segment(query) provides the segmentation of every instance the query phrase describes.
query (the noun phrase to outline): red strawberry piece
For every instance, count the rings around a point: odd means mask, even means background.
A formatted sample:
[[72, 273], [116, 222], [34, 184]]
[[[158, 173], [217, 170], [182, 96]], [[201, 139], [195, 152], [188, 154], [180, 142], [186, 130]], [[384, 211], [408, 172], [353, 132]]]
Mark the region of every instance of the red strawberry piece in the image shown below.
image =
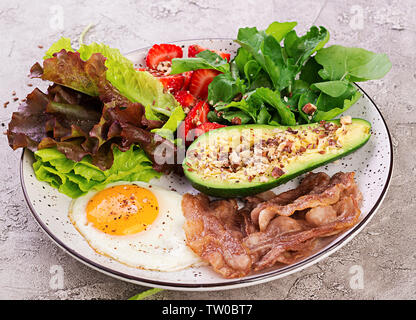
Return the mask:
[[189, 92], [199, 99], [206, 100], [208, 95], [208, 85], [212, 82], [213, 78], [219, 74], [220, 72], [216, 70], [210, 69], [198, 69], [200, 70], [195, 70], [192, 75], [189, 86]]
[[185, 113], [188, 113], [192, 107], [193, 107], [197, 100], [196, 99], [193, 95], [188, 92], [190, 91], [183, 90], [176, 92], [174, 96], [175, 98], [184, 108]]
[[187, 146], [194, 140], [196, 133], [194, 129], [207, 121], [207, 116], [209, 111], [209, 107], [207, 103], [203, 101], [199, 101], [190, 111], [187, 115], [185, 119], [182, 123], [178, 131], [178, 134], [183, 140], [185, 136], [187, 138], [185, 139]]
[[204, 133], [212, 130], [224, 127], [226, 127], [226, 125], [219, 124], [217, 123], [206, 122], [202, 124], [195, 129], [196, 132], [195, 133], [196, 137], [198, 137]]
[[194, 128], [202, 124], [203, 123], [207, 122], [207, 116], [209, 112], [209, 107], [207, 103], [203, 101], [200, 101], [191, 109], [186, 118], [188, 118], [191, 123], [191, 127]]
[[199, 53], [206, 50], [209, 50], [217, 54], [223, 58], [223, 59], [227, 59], [228, 63], [230, 60], [230, 54], [228, 53], [223, 52], [215, 50], [208, 49], [200, 46], [198, 45], [192, 45], [188, 47], [188, 57], [194, 57]]
[[183, 52], [181, 47], [171, 44], [154, 44], [148, 52], [146, 59], [146, 63], [147, 67], [153, 69], [157, 70], [160, 63], [167, 61], [171, 62], [173, 58], [183, 58]]
[[173, 75], [170, 75], [157, 77], [162, 83], [166, 90], [173, 94], [181, 90], [184, 84], [185, 77], [181, 74], [177, 74]]
[[198, 53], [203, 51], [206, 50], [206, 49], [200, 46], [195, 44], [196, 45], [192, 45], [188, 47], [188, 57], [195, 57]]
[[182, 73], [185, 78], [183, 88], [184, 90], [188, 90], [189, 88], [189, 86], [193, 72], [194, 71], [190, 71]]

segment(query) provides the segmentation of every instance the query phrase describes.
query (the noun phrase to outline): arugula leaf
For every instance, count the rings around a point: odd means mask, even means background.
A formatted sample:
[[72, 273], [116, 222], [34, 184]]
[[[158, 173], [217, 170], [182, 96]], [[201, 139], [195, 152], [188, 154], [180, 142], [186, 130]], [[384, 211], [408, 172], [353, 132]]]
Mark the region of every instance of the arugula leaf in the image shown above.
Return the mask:
[[241, 124], [250, 123], [256, 123], [265, 124], [274, 121], [275, 124], [290, 125], [295, 125], [296, 121], [294, 113], [280, 99], [279, 93], [267, 88], [259, 88], [245, 95], [245, 98], [240, 101], [234, 101], [230, 103], [220, 103], [215, 108], [218, 113], [224, 119], [231, 121], [236, 117], [241, 119]]
[[316, 62], [315, 57], [311, 57], [305, 64], [302, 68], [299, 77], [299, 79], [304, 81], [310, 84], [324, 81], [319, 74], [319, 71], [323, 68], [320, 64]]
[[264, 56], [264, 67], [273, 83], [275, 89], [282, 90], [292, 85], [293, 82], [297, 73], [297, 66], [289, 65], [285, 59], [283, 51], [279, 43], [274, 37], [270, 36], [266, 36], [261, 49]]
[[317, 89], [328, 95], [332, 97], [338, 97], [344, 94], [346, 91], [349, 85], [348, 81], [341, 80], [338, 80], [334, 81], [330, 81], [315, 83], [311, 85], [311, 89]]
[[245, 77], [248, 81], [249, 86], [251, 86], [251, 85], [257, 77], [259, 73], [262, 69], [261, 67], [256, 60], [249, 60], [244, 66], [243, 68]]
[[266, 30], [265, 29], [266, 34], [273, 36], [278, 42], [281, 42], [288, 32], [290, 32], [297, 24], [297, 22], [284, 22], [282, 23], [275, 21], [268, 26]]
[[320, 94], [316, 102], [316, 106], [318, 109], [313, 116], [313, 122], [318, 122], [322, 120], [329, 120], [344, 112], [356, 102], [361, 97], [361, 93], [358, 90], [354, 85], [355, 84], [350, 83], [347, 89], [341, 96], [337, 97], [332, 97], [322, 92]]
[[261, 100], [275, 108], [280, 118], [280, 124], [285, 125], [296, 125], [296, 121], [295, 116], [291, 110], [283, 103], [278, 92], [275, 92], [270, 89], [266, 88], [258, 88], [250, 97], [251, 100], [253, 97]]
[[142, 300], [155, 294], [159, 292], [164, 290], [165, 289], [153, 288], [148, 290], [147, 290], [140, 293], [136, 295], [129, 298], [128, 300]]
[[271, 80], [267, 73], [263, 70], [261, 70], [251, 82], [251, 83], [247, 91], [252, 91], [258, 88], [263, 87], [273, 89], [273, 85]]
[[223, 58], [214, 52], [208, 50], [204, 50], [196, 55], [196, 57], [192, 58], [176, 58], [172, 59], [172, 63], [171, 70], [170, 74], [177, 74], [189, 71], [201, 69], [213, 69], [224, 73], [230, 71], [230, 66], [227, 60]]
[[245, 124], [250, 123], [252, 122], [252, 118], [246, 113], [243, 111], [224, 111], [222, 115], [223, 118], [229, 122], [233, 124]]
[[208, 88], [208, 100], [210, 104], [214, 105], [219, 102], [231, 102], [234, 97], [239, 93], [244, 94], [246, 86], [244, 85], [244, 81], [239, 78], [234, 78], [232, 74], [230, 72], [217, 75], [209, 85]]
[[209, 111], [207, 118], [209, 122], [214, 122], [222, 124], [228, 124], [228, 121], [221, 116], [220, 116], [215, 112], [217, 111]]
[[264, 68], [265, 64], [263, 55], [261, 51], [261, 47], [266, 36], [265, 32], [260, 32], [254, 27], [252, 28], [241, 28], [239, 29], [236, 42], [243, 48]]
[[245, 48], [241, 47], [239, 48], [238, 48], [236, 56], [234, 57], [233, 61], [237, 66], [241, 77], [242, 76], [244, 75], [244, 69], [247, 62], [251, 60], [255, 61], [253, 57]]
[[315, 57], [316, 61], [324, 67], [318, 74], [325, 80], [341, 80], [348, 79], [349, 81], [356, 82], [383, 78], [391, 68], [391, 63], [386, 54], [378, 54], [359, 48], [349, 47], [345, 47], [337, 45], [333, 45], [318, 52]]
[[[296, 75], [295, 68], [287, 64], [281, 47], [276, 38], [271, 35], [267, 35], [264, 31], [258, 31], [257, 28], [240, 28], [236, 42], [252, 56], [257, 63], [268, 75], [275, 89], [281, 90], [288, 86], [290, 86]], [[247, 71], [256, 67], [251, 59], [245, 63], [243, 70], [247, 78]], [[250, 78], [250, 88], [254, 80]], [[265, 80], [264, 75], [263, 75], [261, 80]], [[238, 62], [241, 66], [242, 61]], [[257, 76], [260, 73], [256, 73]]]
[[[243, 69], [251, 87], [252, 79], [247, 76], [247, 70], [257, 70], [255, 65], [250, 59], [251, 55], [257, 63], [268, 75], [273, 84], [273, 88], [280, 91], [288, 88], [291, 93], [296, 76], [301, 70], [304, 64], [315, 52], [323, 47], [329, 38], [329, 32], [323, 27], [319, 27], [313, 26], [306, 35], [299, 38], [294, 30], [290, 31], [295, 25], [291, 24], [283, 25], [278, 23], [271, 25], [269, 31], [270, 35], [265, 31], [259, 31], [255, 28], [240, 28], [236, 42], [239, 43], [244, 51], [239, 52], [238, 57], [238, 63], [240, 70]], [[284, 39], [284, 45], [283, 49], [279, 44], [282, 33], [288, 31]]]
[[322, 48], [329, 40], [329, 33], [324, 27], [320, 26], [321, 27], [312, 26], [308, 32], [304, 36], [300, 37], [297, 36], [296, 31], [292, 30], [286, 36], [284, 40], [284, 47], [287, 54], [292, 60], [293, 65], [302, 66], [305, 61], [314, 53]]
[[263, 105], [260, 109], [260, 110], [257, 116], [257, 120], [256, 123], [261, 124], [269, 124], [269, 121], [270, 123], [272, 117], [266, 106]]
[[309, 90], [309, 84], [304, 81], [299, 79], [300, 80], [295, 80], [292, 89], [291, 96], [290, 94], [288, 98], [286, 95], [287, 100], [286, 102], [292, 111], [297, 112], [298, 112], [298, 103], [301, 96], [301, 95]]
[[[232, 108], [238, 109], [242, 112], [248, 116], [248, 118], [244, 117], [245, 119], [250, 120], [250, 117], [253, 122], [257, 121], [256, 120], [257, 111], [256, 109], [253, 105], [246, 100], [242, 99], [241, 101], [234, 101], [228, 104], [224, 103], [216, 106], [215, 109], [223, 114], [222, 116], [223, 118], [228, 120], [230, 114], [223, 110], [233, 109]], [[225, 114], [226, 116], [223, 115]]]
[[302, 109], [307, 103], [311, 103], [315, 105], [318, 98], [318, 93], [315, 92], [309, 89], [300, 95], [298, 103], [298, 111], [300, 116], [299, 121], [300, 122], [307, 123], [311, 123], [312, 121], [312, 116], [309, 115], [305, 113]]

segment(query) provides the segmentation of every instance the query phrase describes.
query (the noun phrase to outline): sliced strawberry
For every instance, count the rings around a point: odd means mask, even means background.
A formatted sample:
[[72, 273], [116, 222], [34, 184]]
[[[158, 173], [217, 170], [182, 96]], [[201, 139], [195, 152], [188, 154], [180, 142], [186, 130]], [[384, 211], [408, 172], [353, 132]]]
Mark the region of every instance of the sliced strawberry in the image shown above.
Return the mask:
[[184, 84], [185, 77], [181, 74], [177, 74], [173, 75], [170, 75], [157, 77], [162, 83], [166, 90], [173, 94], [181, 90]]
[[187, 119], [191, 122], [192, 126], [192, 128], [194, 128], [202, 124], [203, 123], [207, 122], [207, 116], [209, 112], [209, 107], [207, 103], [203, 101], [199, 101], [190, 111], [187, 116], [185, 120]]
[[195, 97], [186, 90], [182, 90], [175, 93], [174, 97], [184, 108], [185, 113], [188, 113], [191, 108], [195, 105], [196, 101], [197, 101]]
[[217, 123], [206, 122], [202, 124], [195, 129], [195, 137], [198, 137], [204, 133], [212, 130], [224, 127], [226, 127], [226, 125], [219, 124]]
[[199, 53], [205, 50], [206, 50], [206, 49], [200, 46], [195, 44], [196, 45], [192, 45], [188, 47], [188, 57], [194, 57]]
[[216, 70], [210, 69], [200, 69], [193, 72], [189, 86], [189, 92], [199, 99], [206, 100], [208, 95], [208, 85], [212, 82], [213, 78], [219, 74], [220, 72]]
[[228, 63], [230, 60], [230, 54], [215, 50], [208, 49], [198, 45], [192, 45], [188, 47], [188, 57], [194, 57], [199, 53], [206, 50], [209, 50], [217, 54], [223, 58], [223, 59], [227, 59]]
[[207, 121], [207, 117], [209, 110], [208, 104], [203, 101], [199, 101], [190, 111], [187, 115], [185, 119], [180, 126], [178, 133], [179, 137], [185, 140], [187, 146], [195, 139], [196, 133], [194, 129]]
[[189, 86], [193, 72], [194, 71], [190, 71], [182, 73], [183, 74], [185, 78], [183, 88], [183, 90], [188, 90], [189, 88]]
[[146, 59], [146, 63], [147, 67], [153, 69], [157, 70], [160, 63], [167, 61], [171, 62], [173, 58], [183, 58], [183, 52], [181, 47], [171, 44], [154, 44], [148, 52]]

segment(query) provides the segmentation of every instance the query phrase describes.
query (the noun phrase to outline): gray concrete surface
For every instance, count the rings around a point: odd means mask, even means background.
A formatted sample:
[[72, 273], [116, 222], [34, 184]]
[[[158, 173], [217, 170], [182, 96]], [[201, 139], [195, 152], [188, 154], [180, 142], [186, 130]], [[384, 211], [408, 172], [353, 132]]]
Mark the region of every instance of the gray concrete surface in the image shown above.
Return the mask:
[[[362, 47], [373, 51], [388, 53], [394, 67], [384, 79], [362, 84], [363, 88], [372, 96], [384, 115], [393, 136], [395, 163], [394, 174], [390, 189], [381, 208], [367, 227], [345, 247], [321, 262], [299, 273], [266, 284], [222, 292], [187, 292], [163, 291], [154, 296], [155, 299], [416, 299], [415, 251], [416, 233], [415, 151], [416, 141], [415, 91], [416, 87], [416, 1], [331, 0], [281, 1], [238, 1], [185, 0], [123, 1], [102, 0], [50, 2], [25, 0], [21, 1], [0, 1], [0, 102], [11, 101], [7, 108], [0, 108], [0, 121], [4, 129], [19, 103], [13, 101], [12, 91], [16, 91], [17, 97], [24, 98], [31, 89], [28, 84], [39, 84], [26, 77], [31, 65], [43, 57], [44, 51], [38, 45], [46, 47], [62, 35], [76, 39], [89, 22], [94, 24], [84, 41], [102, 41], [125, 52], [156, 43], [185, 39], [209, 37], [235, 37], [239, 26], [257, 26], [262, 29], [274, 20], [299, 22], [297, 29], [303, 31], [313, 23], [326, 26], [331, 34], [331, 43]], [[0, 162], [2, 166], [0, 177], [0, 299], [125, 299], [141, 291], [145, 288], [108, 277], [76, 261], [51, 242], [38, 226], [26, 206], [20, 186], [18, 171], [20, 152], [11, 152], [4, 136], [0, 141]], [[351, 266], [362, 266], [365, 280], [361, 289], [351, 289]], [[64, 274], [63, 289], [57, 289], [53, 284], [54, 266], [61, 266]]]

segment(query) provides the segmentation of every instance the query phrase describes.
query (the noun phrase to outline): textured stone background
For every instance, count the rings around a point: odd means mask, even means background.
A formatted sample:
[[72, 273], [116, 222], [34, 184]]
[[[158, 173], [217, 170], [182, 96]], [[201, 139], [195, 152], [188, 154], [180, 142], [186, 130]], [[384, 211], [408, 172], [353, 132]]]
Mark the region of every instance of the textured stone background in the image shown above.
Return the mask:
[[[113, 1], [109, 0], [69, 1], [39, 1], [19, 1], [1, 1], [0, 8], [0, 102], [11, 101], [8, 107], [0, 109], [0, 122], [5, 130], [12, 111], [17, 110], [18, 102], [13, 102], [12, 91], [16, 91], [18, 97], [24, 98], [31, 89], [28, 84], [39, 85], [26, 77], [32, 64], [41, 59], [45, 50], [37, 47], [42, 44], [45, 48], [61, 36], [77, 39], [84, 28], [91, 22], [94, 26], [87, 35], [85, 41], [102, 41], [125, 52], [156, 43], [206, 37], [235, 37], [239, 27], [250, 26], [266, 27], [271, 21], [299, 21], [297, 29], [302, 32], [312, 24], [323, 25], [329, 29], [332, 43], [366, 48], [373, 51], [388, 53], [394, 67], [384, 79], [361, 85], [377, 103], [386, 119], [393, 137], [395, 162], [394, 174], [389, 191], [381, 208], [366, 228], [346, 246], [323, 261], [303, 271], [270, 283], [229, 291], [186, 293], [165, 290], [153, 297], [159, 299], [416, 299], [415, 249], [416, 233], [415, 169], [416, 123], [415, 108], [416, 64], [416, 2], [412, 0], [402, 1], [343, 0], [333, 1], [317, 0], [295, 1], [219, 1], [203, 0], [163, 1]], [[97, 272], [71, 258], [48, 239], [33, 219], [24, 201], [19, 181], [18, 170], [20, 151], [12, 152], [4, 136], [0, 141], [0, 162], [2, 166], [0, 181], [0, 299], [125, 299], [146, 288], [117, 280]], [[350, 268], [355, 265], [363, 266], [364, 273], [364, 288], [357, 290], [350, 289]], [[64, 273], [64, 289], [52, 290], [50, 282], [54, 265], [62, 266]], [[63, 29], [56, 18], [60, 11], [63, 16]]]

